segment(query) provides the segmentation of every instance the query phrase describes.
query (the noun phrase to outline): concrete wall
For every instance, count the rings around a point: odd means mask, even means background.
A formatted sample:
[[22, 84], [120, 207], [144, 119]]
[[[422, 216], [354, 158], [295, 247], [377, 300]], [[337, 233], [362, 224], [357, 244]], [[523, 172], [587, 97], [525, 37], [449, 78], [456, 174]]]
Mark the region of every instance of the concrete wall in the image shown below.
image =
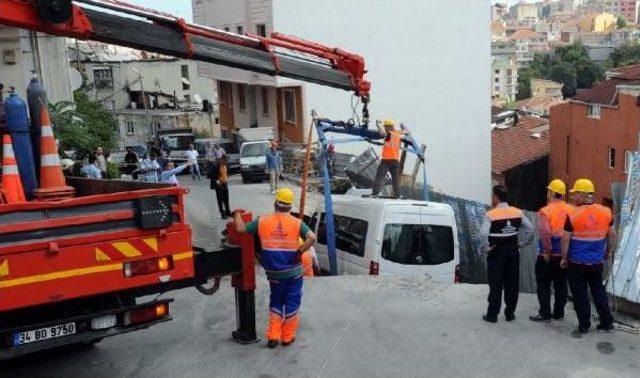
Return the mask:
[[0, 27], [0, 54], [4, 50], [14, 50], [16, 59], [16, 64], [5, 64], [0, 55], [0, 80], [7, 88], [14, 86], [19, 96], [26, 100], [26, 89], [32, 76], [32, 72], [36, 72], [38, 76], [43, 83], [48, 94], [49, 101], [53, 103], [61, 101], [73, 101], [70, 80], [68, 59], [65, 38], [57, 38], [42, 34], [36, 34], [23, 30], [14, 28]]
[[[265, 24], [267, 35], [274, 30], [273, 25], [271, 0], [210, 0], [206, 1], [192, 0], [192, 7], [195, 21], [202, 24], [224, 30], [226, 28], [235, 33], [238, 26], [243, 26], [245, 33], [256, 34], [256, 24]], [[275, 85], [276, 80], [272, 77], [208, 63], [199, 63], [200, 74], [221, 80], [245, 83], [255, 85]]]
[[[274, 30], [336, 46], [359, 53], [365, 57], [370, 71], [368, 78], [373, 82], [371, 110], [373, 119], [393, 118], [410, 126], [419, 140], [428, 146], [428, 167], [430, 183], [451, 195], [488, 202], [490, 190], [490, 97], [487, 74], [490, 70], [490, 34], [488, 28], [490, 13], [484, 0], [453, 1], [447, 0], [405, 0], [400, 7], [397, 2], [354, 0], [350, 1], [336, 0], [315, 1], [280, 0], [273, 2]], [[352, 118], [350, 93], [314, 85], [304, 85], [306, 126], [308, 122], [308, 114], [313, 107], [323, 116], [341, 119]]]

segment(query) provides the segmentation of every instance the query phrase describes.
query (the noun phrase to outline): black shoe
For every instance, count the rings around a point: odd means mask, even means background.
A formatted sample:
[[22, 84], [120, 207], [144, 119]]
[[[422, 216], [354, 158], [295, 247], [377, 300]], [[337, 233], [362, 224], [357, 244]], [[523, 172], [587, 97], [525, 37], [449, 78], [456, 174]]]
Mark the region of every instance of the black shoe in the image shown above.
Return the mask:
[[596, 326], [596, 329], [599, 331], [611, 332], [610, 331], [614, 330], [613, 324], [609, 323], [601, 323]]
[[277, 341], [279, 340], [269, 340], [267, 344], [267, 345], [269, 349], [273, 349], [277, 347], [279, 342]]
[[540, 315], [534, 315], [536, 316], [531, 316], [528, 318], [532, 321], [537, 322], [548, 322], [552, 319], [549, 317], [548, 317]]
[[285, 347], [287, 347], [294, 343], [297, 340], [294, 338], [290, 341], [286, 342], [282, 342], [282, 346]]
[[564, 319], [564, 315], [553, 315], [553, 319], [556, 320], [562, 320]]
[[505, 317], [506, 321], [510, 322], [515, 320], [516, 318], [515, 314], [505, 314]]
[[497, 323], [497, 318], [495, 317], [491, 317], [487, 315], [483, 315], [482, 318], [485, 321], [491, 323]]
[[589, 333], [589, 328], [578, 327], [578, 328], [573, 331], [572, 330], [571, 336], [574, 338], [582, 338], [582, 335]]

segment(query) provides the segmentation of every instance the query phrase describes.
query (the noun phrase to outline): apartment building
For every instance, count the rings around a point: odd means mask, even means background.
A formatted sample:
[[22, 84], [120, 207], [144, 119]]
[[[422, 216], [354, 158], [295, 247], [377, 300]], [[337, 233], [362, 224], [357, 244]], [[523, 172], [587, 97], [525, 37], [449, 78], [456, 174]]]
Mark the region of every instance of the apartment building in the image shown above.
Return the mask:
[[580, 93], [566, 103], [551, 108], [550, 123], [551, 142], [550, 147], [550, 169], [551, 177], [558, 177], [570, 182], [582, 177], [589, 177], [595, 182], [597, 193], [597, 200], [612, 206], [611, 184], [625, 182], [629, 166], [631, 152], [639, 149], [640, 132], [640, 65], [618, 68], [607, 72], [607, 79], [591, 88]]
[[638, 7], [640, 4], [639, 0], [604, 0], [604, 6], [605, 12], [611, 13], [615, 15], [624, 17], [628, 22], [637, 23], [638, 17]]
[[515, 60], [512, 58], [497, 57], [499, 58], [494, 58], [492, 65], [492, 100], [494, 105], [504, 104], [515, 101], [517, 93], [518, 66]]

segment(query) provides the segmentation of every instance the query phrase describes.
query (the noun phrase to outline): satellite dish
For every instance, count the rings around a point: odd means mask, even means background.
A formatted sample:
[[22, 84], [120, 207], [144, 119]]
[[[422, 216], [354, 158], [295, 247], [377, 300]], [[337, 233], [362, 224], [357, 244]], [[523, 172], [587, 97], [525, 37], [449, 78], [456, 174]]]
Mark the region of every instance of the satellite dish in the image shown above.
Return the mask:
[[71, 89], [72, 91], [76, 91], [82, 87], [83, 81], [81, 73], [76, 69], [70, 67], [69, 70], [70, 81]]

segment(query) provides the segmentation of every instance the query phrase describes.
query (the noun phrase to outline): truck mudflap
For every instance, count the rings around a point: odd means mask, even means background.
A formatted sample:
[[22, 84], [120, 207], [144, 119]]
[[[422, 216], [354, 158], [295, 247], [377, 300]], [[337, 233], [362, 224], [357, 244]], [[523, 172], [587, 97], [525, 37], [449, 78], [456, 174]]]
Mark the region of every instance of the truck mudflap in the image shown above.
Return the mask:
[[169, 305], [174, 299], [162, 299], [116, 309], [49, 321], [26, 326], [0, 329], [0, 361], [14, 358], [28, 354], [68, 345], [93, 344], [105, 338], [150, 327], [172, 319], [169, 310]]

